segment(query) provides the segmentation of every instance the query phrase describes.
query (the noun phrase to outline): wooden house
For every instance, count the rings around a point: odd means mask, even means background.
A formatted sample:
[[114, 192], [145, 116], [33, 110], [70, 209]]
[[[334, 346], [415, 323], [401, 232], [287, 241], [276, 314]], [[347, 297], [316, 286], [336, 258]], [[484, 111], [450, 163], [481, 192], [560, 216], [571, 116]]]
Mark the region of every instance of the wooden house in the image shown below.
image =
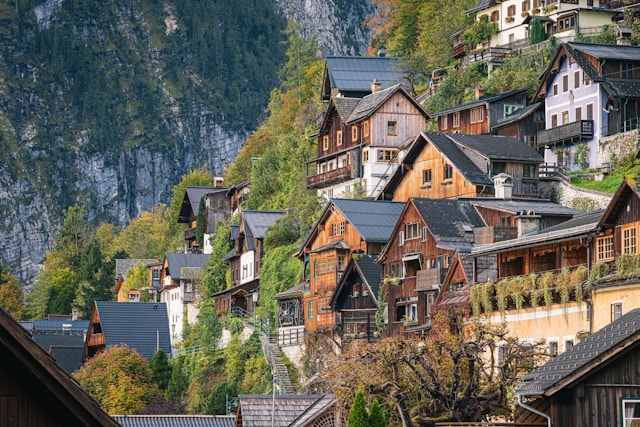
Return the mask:
[[504, 136], [509, 136], [518, 139], [543, 154], [543, 150], [538, 150], [537, 137], [537, 133], [541, 130], [545, 130], [545, 117], [544, 104], [539, 102], [519, 109], [509, 115], [497, 120], [495, 124], [491, 129], [492, 134]]
[[485, 97], [482, 89], [476, 89], [476, 99], [435, 113], [431, 113], [431, 117], [437, 119], [439, 133], [461, 133], [469, 135], [478, 135], [491, 134], [498, 121], [527, 106], [527, 87]]
[[108, 415], [93, 398], [88, 395], [68, 373], [64, 371], [46, 351], [40, 347], [31, 337], [7, 312], [0, 308], [0, 351], [2, 355], [2, 366], [0, 370], [0, 409], [0, 425], [5, 426], [30, 427], [55, 427], [70, 426], [91, 427], [95, 426], [116, 427], [120, 425]]
[[250, 180], [245, 180], [229, 188], [226, 195], [229, 209], [232, 215], [238, 213], [242, 202], [245, 201], [248, 196], [250, 190], [251, 182]]
[[321, 100], [328, 101], [335, 97], [356, 98], [362, 98], [370, 94], [372, 82], [377, 81], [382, 89], [386, 89], [397, 84], [401, 84], [410, 90], [410, 85], [406, 80], [398, 58], [387, 57], [381, 53], [377, 56], [327, 56], [325, 62]]
[[340, 410], [332, 394], [318, 394], [311, 395], [238, 395], [238, 407], [235, 426], [240, 427], [244, 426], [253, 427], [287, 426], [294, 427], [326, 427], [347, 425], [343, 421], [344, 415]]
[[129, 269], [139, 264], [145, 267], [158, 261], [154, 259], [116, 259], [116, 284], [113, 293], [117, 295], [117, 302], [127, 302], [129, 301], [136, 302], [131, 291], [137, 291], [138, 298], [141, 291], [147, 292], [151, 291], [146, 286], [144, 290], [138, 289], [129, 289], [126, 285], [126, 274]]
[[202, 268], [211, 255], [199, 253], [187, 253], [171, 254], [167, 253], [164, 258], [161, 276], [162, 291], [160, 295], [160, 301], [166, 303], [170, 324], [172, 329], [171, 340], [173, 346], [182, 340], [183, 326], [185, 322], [191, 325], [196, 323], [200, 305], [200, 284], [202, 280]]
[[233, 249], [222, 260], [229, 260], [231, 273], [231, 287], [214, 295], [214, 304], [216, 308], [216, 313], [221, 317], [234, 307], [253, 314], [253, 305], [248, 299], [253, 298], [252, 294], [259, 289], [261, 262], [264, 255], [264, 238], [267, 231], [277, 220], [284, 216], [285, 212], [275, 211], [258, 211], [246, 210], [241, 213], [240, 225], [231, 227], [229, 237], [234, 243]]
[[278, 346], [282, 347], [285, 346], [302, 344], [304, 341], [304, 313], [302, 301], [302, 297], [305, 290], [305, 283], [302, 282], [289, 289], [275, 295], [274, 298], [277, 302], [278, 306]]
[[339, 332], [346, 338], [365, 338], [370, 339], [381, 335], [377, 329], [376, 314], [381, 306], [378, 297], [381, 284], [381, 266], [374, 263], [378, 255], [353, 254], [350, 259], [345, 270], [329, 303], [332, 309], [336, 314], [336, 325]]
[[184, 237], [188, 247], [190, 250], [196, 242], [196, 222], [198, 214], [200, 202], [205, 196], [205, 195], [212, 191], [216, 188], [212, 186], [186, 186], [184, 195], [177, 221], [179, 223], [184, 223], [188, 224], [188, 228], [184, 233]]
[[[446, 134], [438, 132], [423, 132], [413, 142], [406, 155], [381, 192], [377, 199], [400, 201], [411, 197], [430, 198], [487, 197], [538, 197], [538, 165], [543, 162], [542, 157], [532, 148], [514, 138], [506, 136]], [[505, 173], [509, 175], [508, 182], [503, 179], [498, 180], [500, 188], [496, 188], [495, 181], [496, 176]]]
[[306, 333], [331, 330], [335, 325], [335, 314], [331, 309], [329, 302], [352, 254], [379, 254], [386, 243], [405, 203], [364, 200], [342, 199], [332, 199], [327, 204], [308, 236], [295, 256], [307, 264], [305, 271], [308, 284], [302, 299], [305, 316], [305, 329]]
[[202, 252], [206, 254], [212, 253], [213, 249], [211, 242], [211, 237], [215, 235], [217, 231], [217, 226], [219, 222], [224, 222], [229, 220], [231, 216], [231, 201], [228, 197], [229, 189], [225, 187], [220, 186], [205, 194], [205, 222]]
[[167, 355], [171, 354], [171, 345], [169, 321], [166, 303], [124, 303], [96, 301], [87, 332], [82, 358], [84, 362], [110, 346], [117, 345], [125, 345], [135, 350], [149, 361], [152, 357], [159, 348]]
[[544, 365], [536, 369], [524, 377], [522, 383], [515, 391], [519, 401], [514, 414], [514, 426], [525, 425], [530, 426], [534, 425], [555, 427], [568, 426], [635, 426], [640, 424], [640, 309], [636, 308], [576, 344], [564, 353], [551, 359]]
[[307, 187], [317, 191], [328, 199], [360, 191], [367, 196], [374, 196], [382, 189], [386, 179], [398, 164], [399, 152], [417, 135], [424, 130], [428, 114], [403, 86], [398, 84], [385, 89], [373, 88], [371, 94], [361, 98], [348, 98], [336, 97], [331, 100], [317, 134], [317, 158], [307, 163]]
[[388, 243], [376, 262], [383, 266], [383, 299], [386, 303], [387, 311], [385, 330], [387, 336], [400, 335], [419, 331], [429, 327], [431, 323], [431, 312], [455, 253], [471, 251], [474, 240], [474, 229], [486, 225], [471, 204], [455, 200], [410, 198], [407, 202], [392, 232]]
[[637, 88], [640, 83], [640, 47], [571, 42], [560, 46], [551, 62], [540, 78], [540, 82], [533, 99], [545, 103], [546, 129], [538, 132], [537, 141], [539, 147], [545, 147], [545, 162], [572, 169], [603, 167], [603, 163], [609, 163], [610, 159], [600, 153], [604, 148], [598, 143], [602, 137], [637, 128], [640, 114], [640, 93]]

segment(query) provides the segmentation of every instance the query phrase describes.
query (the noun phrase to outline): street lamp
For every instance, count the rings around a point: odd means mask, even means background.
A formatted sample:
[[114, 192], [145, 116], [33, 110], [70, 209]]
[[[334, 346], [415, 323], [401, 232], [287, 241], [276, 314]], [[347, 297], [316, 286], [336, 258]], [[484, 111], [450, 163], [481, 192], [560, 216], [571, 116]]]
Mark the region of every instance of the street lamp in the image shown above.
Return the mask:
[[257, 321], [256, 308], [259, 295], [259, 294], [257, 291], [252, 294], [253, 305], [254, 325], [254, 330], [256, 329], [257, 325]]

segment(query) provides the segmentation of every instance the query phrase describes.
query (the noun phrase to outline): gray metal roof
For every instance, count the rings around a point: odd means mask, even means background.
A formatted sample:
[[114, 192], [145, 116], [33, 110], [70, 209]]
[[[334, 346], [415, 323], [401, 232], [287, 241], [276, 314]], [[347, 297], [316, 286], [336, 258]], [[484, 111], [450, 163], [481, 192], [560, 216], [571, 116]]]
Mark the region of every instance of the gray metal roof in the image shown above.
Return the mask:
[[210, 186], [187, 186], [185, 190], [186, 192], [186, 197], [187, 197], [194, 215], [198, 214], [200, 200], [208, 193], [216, 189], [216, 187]]
[[[76, 321], [68, 320], [34, 320], [36, 321], [24, 322], [19, 322], [23, 327], [28, 330], [45, 331], [61, 331], [70, 325], [70, 331], [87, 331], [89, 324], [89, 320], [74, 320]], [[29, 327], [26, 325], [29, 324]]]
[[362, 239], [367, 242], [374, 242], [385, 243], [387, 242], [406, 203], [400, 202], [379, 201], [365, 200], [341, 199], [332, 199], [328, 202], [334, 204], [344, 216], [351, 226], [354, 227]]
[[571, 378], [578, 379], [592, 371], [596, 366], [601, 355], [616, 348], [621, 350], [627, 347], [623, 343], [640, 332], [640, 309], [636, 308], [583, 340], [571, 349], [553, 358], [543, 365], [523, 377], [522, 384], [516, 390], [516, 394], [523, 395], [541, 395], [560, 382]]
[[487, 172], [480, 170], [477, 166], [447, 134], [436, 132], [426, 132], [421, 135], [436, 148], [466, 180], [475, 185], [493, 185], [493, 181], [489, 177]]
[[60, 330], [52, 331], [51, 330], [45, 331], [32, 331], [32, 338], [40, 347], [53, 357], [57, 364], [69, 374], [71, 374], [82, 367], [82, 357], [84, 346], [85, 331], [64, 331]]
[[274, 395], [239, 395], [238, 417], [241, 417], [242, 425], [246, 427], [288, 427], [301, 426], [331, 409], [335, 402], [331, 394], [325, 395]]
[[194, 415], [127, 415], [118, 415], [112, 417], [123, 427], [231, 427], [235, 426], [235, 416]]
[[253, 238], [261, 240], [264, 239], [266, 232], [277, 220], [285, 215], [285, 213], [280, 211], [242, 211], [242, 219], [245, 224], [245, 233], [249, 230]]
[[184, 268], [201, 268], [203, 264], [207, 261], [210, 256], [209, 254], [191, 253], [180, 253], [176, 254], [168, 253], [165, 256], [168, 266], [169, 274], [173, 280], [180, 280], [182, 277], [182, 272]]
[[326, 59], [326, 71], [329, 77], [331, 88], [335, 88], [342, 93], [348, 92], [359, 93], [370, 93], [372, 82], [376, 79], [381, 85], [381, 90], [396, 84], [405, 82], [402, 71], [399, 66], [399, 60], [395, 58], [374, 56], [368, 57], [348, 57], [328, 56]]
[[304, 283], [299, 283], [291, 288], [275, 295], [273, 298], [278, 300], [283, 299], [287, 299], [300, 296], [303, 294], [304, 290]]
[[493, 161], [511, 161], [533, 163], [539, 164], [544, 162], [543, 158], [534, 148], [515, 138], [509, 136], [491, 135], [473, 135], [453, 134], [448, 136], [464, 148], [472, 150]]
[[516, 95], [524, 93], [527, 91], [527, 87], [514, 90], [493, 95], [486, 96], [476, 100], [471, 101], [430, 114], [432, 118], [455, 112], [469, 109], [478, 106], [488, 104], [494, 102]]
[[158, 260], [154, 259], [116, 259], [115, 274], [116, 272], [116, 279], [119, 279], [121, 276], [126, 278], [126, 272], [131, 268], [135, 266], [140, 263], [145, 266], [159, 262]]
[[106, 346], [119, 345], [126, 345], [130, 348], [134, 349], [144, 357], [150, 360], [156, 351], [158, 342], [160, 348], [167, 354], [171, 354], [170, 331], [166, 303], [125, 302], [127, 303], [96, 301], [95, 305], [99, 318]]
[[443, 242], [473, 243], [474, 239], [473, 228], [482, 227], [486, 225], [472, 205], [468, 202], [449, 199], [436, 199], [414, 198], [412, 201], [439, 245]]
[[576, 215], [584, 214], [584, 211], [571, 208], [552, 202], [547, 199], [513, 199], [507, 200], [496, 198], [470, 198], [468, 199], [462, 198], [458, 200], [465, 200], [475, 206], [485, 207], [515, 214], [517, 214], [523, 211], [528, 212], [533, 211], [535, 215], [549, 216], [572, 217]]
[[356, 268], [359, 272], [361, 276], [371, 290], [373, 299], [376, 300], [378, 295], [382, 278], [382, 269], [380, 265], [374, 263], [377, 258], [377, 255], [354, 254], [352, 258]]
[[422, 112], [426, 120], [429, 116], [428, 114], [424, 109], [407, 91], [405, 88], [398, 84], [383, 90], [373, 93], [362, 98], [358, 104], [354, 107], [345, 124], [352, 124], [360, 121], [370, 116], [376, 111], [392, 96], [398, 92], [402, 92], [406, 98], [410, 100], [418, 110]]
[[617, 60], [635, 62], [640, 62], [640, 46], [630, 45], [600, 44], [581, 42], [568, 42], [567, 45], [575, 49], [600, 59]]

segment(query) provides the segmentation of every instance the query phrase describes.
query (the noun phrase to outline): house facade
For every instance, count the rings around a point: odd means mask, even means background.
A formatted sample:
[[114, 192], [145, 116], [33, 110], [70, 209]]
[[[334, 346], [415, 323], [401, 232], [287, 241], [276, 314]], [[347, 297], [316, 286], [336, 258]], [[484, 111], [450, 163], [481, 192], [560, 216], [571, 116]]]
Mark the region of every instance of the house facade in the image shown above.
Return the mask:
[[309, 235], [295, 256], [305, 263], [305, 275], [308, 283], [302, 298], [306, 334], [318, 331], [330, 331], [336, 324], [335, 314], [331, 308], [330, 301], [352, 254], [369, 254], [373, 255], [381, 253], [404, 206], [404, 203], [365, 200], [333, 199], [328, 202]]
[[414, 137], [424, 130], [428, 115], [403, 86], [397, 85], [381, 90], [375, 84], [371, 94], [361, 98], [332, 98], [317, 135], [318, 154], [316, 159], [307, 164], [307, 187], [318, 190], [319, 195], [329, 199], [359, 192], [366, 196], [373, 196], [380, 192], [387, 178], [397, 166], [401, 151]]
[[539, 86], [533, 100], [545, 102], [546, 129], [538, 132], [537, 140], [538, 146], [545, 148], [545, 162], [555, 164], [573, 170], [584, 168], [598, 168], [611, 161], [598, 156], [600, 148], [598, 141], [602, 137], [637, 128], [640, 111], [640, 92], [636, 89], [640, 80], [640, 46], [605, 45], [571, 42], [560, 46], [553, 60], [541, 77]]
[[[510, 176], [509, 181], [510, 197], [538, 197], [538, 166], [544, 160], [533, 148], [512, 137], [488, 135], [472, 135], [448, 134], [437, 132], [423, 132], [415, 139], [402, 162], [388, 181], [378, 198], [387, 200], [404, 201], [411, 197], [430, 198], [490, 197], [497, 195], [494, 179], [497, 175], [506, 173]], [[505, 184], [501, 179], [499, 185]]]

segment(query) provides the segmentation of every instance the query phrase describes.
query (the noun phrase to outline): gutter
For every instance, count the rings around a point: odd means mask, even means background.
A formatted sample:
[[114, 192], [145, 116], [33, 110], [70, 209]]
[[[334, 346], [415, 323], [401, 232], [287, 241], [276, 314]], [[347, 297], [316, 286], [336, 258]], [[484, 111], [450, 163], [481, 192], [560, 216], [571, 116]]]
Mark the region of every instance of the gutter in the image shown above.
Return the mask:
[[518, 405], [527, 410], [534, 413], [547, 419], [547, 423], [548, 427], [552, 427], [552, 423], [550, 415], [547, 414], [541, 411], [526, 404], [522, 401], [522, 395], [518, 394]]

